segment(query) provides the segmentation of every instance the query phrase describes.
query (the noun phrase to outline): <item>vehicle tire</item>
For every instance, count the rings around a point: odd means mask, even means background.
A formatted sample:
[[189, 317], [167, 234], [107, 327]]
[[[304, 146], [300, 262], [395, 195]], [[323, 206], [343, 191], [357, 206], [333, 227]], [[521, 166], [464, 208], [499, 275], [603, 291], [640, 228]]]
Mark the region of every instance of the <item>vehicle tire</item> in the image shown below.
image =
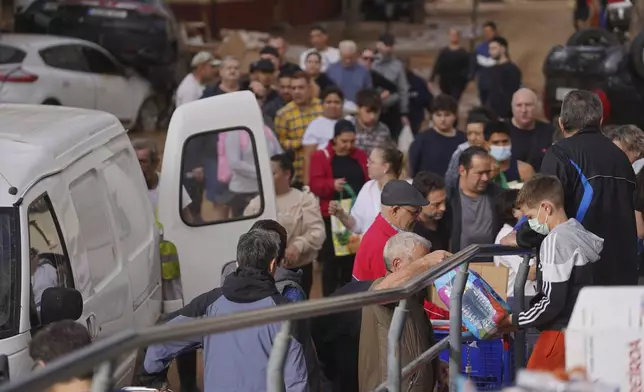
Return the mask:
[[151, 96], [144, 100], [139, 109], [134, 129], [135, 131], [139, 131], [147, 133], [157, 131], [160, 115], [160, 111], [159, 104], [156, 96]]
[[61, 104], [59, 101], [53, 98], [48, 98], [41, 104], [43, 105], [47, 105], [60, 106]]
[[568, 46], [617, 46], [621, 44], [617, 36], [613, 33], [604, 29], [598, 28], [585, 28], [577, 31], [569, 38], [566, 44]]
[[630, 60], [634, 69], [636, 73], [639, 78], [644, 79], [644, 32], [639, 32], [634, 38], [631, 43], [629, 52]]

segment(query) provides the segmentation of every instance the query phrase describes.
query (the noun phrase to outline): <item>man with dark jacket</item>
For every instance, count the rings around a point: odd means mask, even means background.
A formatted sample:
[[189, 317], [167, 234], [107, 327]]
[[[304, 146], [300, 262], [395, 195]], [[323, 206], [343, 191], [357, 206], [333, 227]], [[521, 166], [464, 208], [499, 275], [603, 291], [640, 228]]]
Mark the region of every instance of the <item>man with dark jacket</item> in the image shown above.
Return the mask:
[[454, 253], [472, 244], [494, 244], [495, 238], [501, 227], [495, 212], [495, 198], [502, 190], [492, 182], [492, 159], [484, 148], [475, 146], [464, 150], [459, 158], [459, 180], [458, 189], [452, 190], [449, 196], [449, 211], [451, 219], [450, 251]]
[[[144, 371], [149, 375], [162, 372], [179, 352], [204, 345], [204, 378], [205, 392], [234, 391], [266, 391], [266, 371], [272, 344], [281, 327], [280, 322], [238, 330], [150, 346], [145, 356]], [[176, 324], [202, 317], [213, 317], [275, 306], [289, 302], [278, 293], [274, 278], [279, 250], [271, 232], [257, 229], [241, 235], [237, 248], [237, 270], [227, 277], [222, 287], [200, 295], [175, 315], [167, 324]], [[303, 322], [296, 322], [292, 329], [292, 338], [285, 362], [284, 377], [285, 391], [317, 391], [319, 387], [319, 368], [307, 324]]]
[[602, 121], [603, 110], [601, 101], [594, 93], [582, 90], [574, 90], [567, 94], [563, 101], [559, 124], [566, 138], [550, 147], [546, 153], [541, 168], [541, 173], [555, 175], [562, 183], [564, 190], [564, 205], [566, 213], [569, 217], [575, 218], [589, 231], [604, 239], [604, 245], [600, 260], [595, 264], [595, 285], [636, 285], [638, 280], [637, 237], [636, 225], [634, 216], [633, 195], [635, 188], [635, 177], [633, 169], [626, 155], [608, 138], [603, 135], [600, 129]]

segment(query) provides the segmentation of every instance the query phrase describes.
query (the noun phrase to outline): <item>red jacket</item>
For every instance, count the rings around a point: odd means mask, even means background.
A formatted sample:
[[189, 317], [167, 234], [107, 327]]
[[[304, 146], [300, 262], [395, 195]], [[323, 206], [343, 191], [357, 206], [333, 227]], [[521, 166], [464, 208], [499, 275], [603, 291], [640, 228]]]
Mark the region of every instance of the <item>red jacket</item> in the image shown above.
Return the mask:
[[[335, 179], [333, 176], [331, 161], [335, 153], [331, 141], [324, 150], [316, 150], [311, 157], [309, 171], [309, 186], [311, 190], [320, 200], [320, 205], [322, 216], [326, 218], [329, 217], [328, 206], [335, 193], [334, 183]], [[355, 147], [350, 156], [358, 162], [363, 170], [366, 182], [368, 179], [367, 166], [367, 155], [365, 151]], [[355, 190], [356, 194], [360, 190]]]
[[[379, 214], [376, 219], [364, 235], [362, 239], [357, 253], [355, 259], [353, 271], [353, 278], [360, 281], [369, 280], [375, 280], [386, 275], [387, 273], [383, 255], [385, 245], [388, 240], [398, 232], [395, 228]], [[431, 319], [445, 320], [449, 318], [449, 312], [426, 300], [424, 306], [427, 316]]]

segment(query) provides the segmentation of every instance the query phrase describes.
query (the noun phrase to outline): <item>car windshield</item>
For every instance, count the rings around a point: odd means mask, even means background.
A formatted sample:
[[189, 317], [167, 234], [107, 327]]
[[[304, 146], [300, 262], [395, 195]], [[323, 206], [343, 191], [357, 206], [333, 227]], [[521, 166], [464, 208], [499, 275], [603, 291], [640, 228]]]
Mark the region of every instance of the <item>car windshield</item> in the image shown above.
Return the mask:
[[9, 207], [0, 208], [0, 338], [4, 338], [12, 336], [17, 333], [19, 321], [20, 297], [18, 292], [19, 284], [19, 269], [20, 261], [19, 257], [20, 237], [17, 208]]

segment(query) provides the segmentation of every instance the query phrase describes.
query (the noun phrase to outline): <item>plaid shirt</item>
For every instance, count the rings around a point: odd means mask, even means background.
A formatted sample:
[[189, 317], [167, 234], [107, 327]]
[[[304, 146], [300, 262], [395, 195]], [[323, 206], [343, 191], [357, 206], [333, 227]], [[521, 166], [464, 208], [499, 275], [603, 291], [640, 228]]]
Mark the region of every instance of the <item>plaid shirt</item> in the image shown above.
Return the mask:
[[302, 139], [305, 131], [308, 126], [313, 120], [322, 115], [322, 108], [321, 101], [317, 98], [313, 98], [310, 105], [304, 109], [299, 107], [292, 101], [278, 111], [275, 120], [275, 130], [279, 141], [285, 151], [292, 150], [296, 151], [294, 165], [296, 178], [303, 180], [303, 160]]
[[392, 141], [391, 136], [388, 126], [381, 122], [379, 122], [371, 128], [365, 127], [356, 119], [355, 123], [356, 127], [356, 146], [370, 154], [373, 149], [388, 143]]

